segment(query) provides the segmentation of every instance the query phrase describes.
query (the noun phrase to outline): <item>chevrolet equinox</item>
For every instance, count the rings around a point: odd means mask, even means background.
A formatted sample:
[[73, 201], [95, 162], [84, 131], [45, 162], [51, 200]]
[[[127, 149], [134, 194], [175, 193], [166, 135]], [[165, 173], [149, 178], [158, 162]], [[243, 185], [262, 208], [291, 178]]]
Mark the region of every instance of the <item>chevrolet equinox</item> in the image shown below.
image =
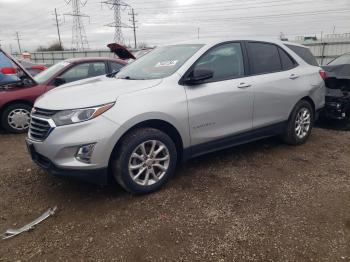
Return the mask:
[[149, 193], [158, 189], [166, 183], [174, 173], [177, 163], [202, 154], [263, 138], [280, 135], [287, 144], [298, 145], [303, 143], [309, 138], [317, 112], [325, 105], [325, 89], [322, 72], [315, 59], [306, 47], [292, 43], [275, 41], [239, 40], [224, 41], [190, 42], [159, 47], [124, 68], [117, 74], [78, 81], [64, 85], [46, 93], [37, 100], [31, 113], [31, 121], [27, 141], [27, 146], [32, 158], [38, 165], [56, 175], [74, 177], [104, 185], [113, 177], [126, 190], [135, 194]]

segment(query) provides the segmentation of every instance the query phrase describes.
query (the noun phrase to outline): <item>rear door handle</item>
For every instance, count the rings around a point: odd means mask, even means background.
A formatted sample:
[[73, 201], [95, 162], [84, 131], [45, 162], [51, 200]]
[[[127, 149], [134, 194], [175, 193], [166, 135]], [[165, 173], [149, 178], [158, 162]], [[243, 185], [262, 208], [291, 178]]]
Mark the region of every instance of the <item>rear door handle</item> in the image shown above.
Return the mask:
[[251, 84], [243, 83], [239, 83], [237, 87], [240, 88], [247, 88], [251, 86]]
[[295, 74], [291, 74], [289, 78], [293, 80], [299, 78], [299, 75]]

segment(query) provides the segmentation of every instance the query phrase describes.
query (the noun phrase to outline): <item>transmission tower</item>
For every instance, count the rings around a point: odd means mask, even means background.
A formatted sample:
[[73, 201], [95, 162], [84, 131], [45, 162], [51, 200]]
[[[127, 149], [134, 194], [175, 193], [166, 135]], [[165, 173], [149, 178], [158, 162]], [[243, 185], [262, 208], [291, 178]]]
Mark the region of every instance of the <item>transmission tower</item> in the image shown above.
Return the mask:
[[114, 22], [104, 25], [106, 26], [115, 28], [114, 37], [114, 42], [121, 44], [124, 44], [124, 39], [121, 28], [129, 28], [131, 27], [127, 25], [122, 23], [121, 18], [121, 8], [124, 7], [128, 7], [130, 6], [126, 3], [125, 3], [120, 0], [110, 0], [101, 2], [107, 5], [111, 7], [110, 8], [114, 10]]
[[72, 13], [66, 14], [63, 15], [67, 16], [71, 16], [73, 17], [72, 38], [72, 49], [83, 51], [89, 48], [89, 46], [86, 34], [82, 20], [82, 17], [90, 17], [87, 15], [83, 14], [80, 12], [80, 8], [85, 6], [87, 2], [86, 0], [84, 3], [79, 0], [65, 0], [65, 1], [67, 5], [72, 4]]

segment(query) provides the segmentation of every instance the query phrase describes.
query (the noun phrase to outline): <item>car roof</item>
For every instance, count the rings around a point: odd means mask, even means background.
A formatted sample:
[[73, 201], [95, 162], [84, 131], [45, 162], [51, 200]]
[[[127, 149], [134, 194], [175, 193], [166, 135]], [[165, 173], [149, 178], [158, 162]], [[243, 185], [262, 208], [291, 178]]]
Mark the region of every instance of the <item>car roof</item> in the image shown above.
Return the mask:
[[112, 61], [116, 62], [120, 64], [126, 65], [127, 63], [127, 62], [120, 59], [109, 57], [83, 57], [79, 58], [71, 58], [64, 60], [65, 62], [72, 63], [72, 64], [85, 62], [102, 61]]
[[239, 37], [235, 38], [206, 38], [195, 40], [191, 40], [175, 43], [175, 45], [178, 44], [199, 44], [212, 46], [218, 44], [225, 42], [234, 41], [250, 41], [267, 42], [276, 44], [281, 45], [285, 45], [285, 44], [303, 47], [308, 48], [305, 46], [297, 43], [286, 41], [282, 41], [277, 39], [269, 38], [258, 38], [242, 37]]

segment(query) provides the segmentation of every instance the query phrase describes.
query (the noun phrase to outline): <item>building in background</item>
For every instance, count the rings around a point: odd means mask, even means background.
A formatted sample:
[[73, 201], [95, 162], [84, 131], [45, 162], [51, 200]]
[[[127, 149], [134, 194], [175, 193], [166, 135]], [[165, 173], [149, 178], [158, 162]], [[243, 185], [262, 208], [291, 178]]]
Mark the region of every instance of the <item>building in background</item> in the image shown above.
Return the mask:
[[345, 33], [343, 34], [328, 34], [322, 37], [312, 36], [299, 36], [295, 38], [295, 42], [308, 46], [317, 59], [320, 65], [325, 65], [335, 58], [345, 53], [350, 53], [350, 33]]

